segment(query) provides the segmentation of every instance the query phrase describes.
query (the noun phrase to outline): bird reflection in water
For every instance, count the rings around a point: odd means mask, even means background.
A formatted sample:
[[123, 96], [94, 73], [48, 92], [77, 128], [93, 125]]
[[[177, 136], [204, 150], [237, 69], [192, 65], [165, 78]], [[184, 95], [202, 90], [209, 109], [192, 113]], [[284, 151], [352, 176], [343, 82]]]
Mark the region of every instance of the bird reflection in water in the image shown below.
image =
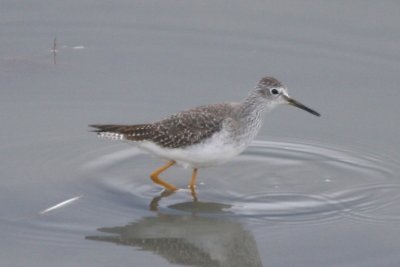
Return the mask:
[[[229, 211], [225, 211], [231, 206], [225, 204], [210, 202], [202, 202], [197, 199], [195, 192], [193, 192], [193, 201], [178, 203], [169, 206], [161, 212], [158, 208], [160, 200], [173, 194], [173, 193], [165, 191], [150, 202], [150, 210], [155, 212], [156, 216], [145, 217], [137, 221], [124, 226], [108, 227], [99, 228], [98, 231], [108, 235], [86, 236], [88, 240], [102, 241], [140, 248], [141, 250], [150, 251], [163, 257], [171, 263], [190, 266], [218, 267], [222, 266], [239, 267], [257, 267], [262, 265], [258, 252], [257, 245], [250, 231], [246, 230], [242, 224], [219, 216], [224, 214], [228, 215]], [[173, 214], [167, 214], [165, 210], [173, 210]]]

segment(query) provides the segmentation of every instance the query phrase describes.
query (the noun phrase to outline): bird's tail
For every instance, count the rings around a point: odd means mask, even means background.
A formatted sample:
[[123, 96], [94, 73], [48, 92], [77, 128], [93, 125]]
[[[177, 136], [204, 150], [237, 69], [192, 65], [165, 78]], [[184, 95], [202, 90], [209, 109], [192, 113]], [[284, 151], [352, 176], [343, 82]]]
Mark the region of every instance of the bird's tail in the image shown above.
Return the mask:
[[124, 140], [139, 141], [146, 140], [147, 134], [151, 129], [151, 125], [149, 124], [127, 125], [109, 124], [94, 124], [88, 126], [93, 128], [91, 132], [96, 132], [100, 137], [115, 140]]

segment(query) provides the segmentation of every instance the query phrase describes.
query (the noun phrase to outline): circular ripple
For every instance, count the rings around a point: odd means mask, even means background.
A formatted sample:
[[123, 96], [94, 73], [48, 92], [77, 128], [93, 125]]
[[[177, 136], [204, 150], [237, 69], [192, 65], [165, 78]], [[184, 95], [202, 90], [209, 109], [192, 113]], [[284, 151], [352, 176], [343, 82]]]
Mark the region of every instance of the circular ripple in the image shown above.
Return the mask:
[[[400, 197], [400, 184], [396, 176], [400, 165], [378, 156], [342, 149], [335, 147], [319, 144], [278, 141], [256, 141], [244, 153], [225, 165], [208, 169], [200, 172], [197, 194], [197, 201], [193, 201], [189, 190], [183, 190], [168, 196], [160, 194], [159, 189], [150, 183], [147, 177], [153, 166], [150, 160], [134, 149], [110, 153], [86, 163], [84, 167], [91, 172], [101, 174], [103, 178], [98, 185], [100, 190], [107, 193], [109, 198], [117, 204], [120, 200], [127, 201], [138, 208], [167, 212], [217, 213], [221, 216], [235, 216], [260, 220], [268, 220], [298, 223], [345, 218], [375, 222], [400, 221], [400, 211], [395, 205]], [[190, 172], [174, 168], [162, 174], [168, 181], [180, 185], [185, 181], [176, 177], [189, 177]], [[140, 181], [131, 176], [140, 177]]]

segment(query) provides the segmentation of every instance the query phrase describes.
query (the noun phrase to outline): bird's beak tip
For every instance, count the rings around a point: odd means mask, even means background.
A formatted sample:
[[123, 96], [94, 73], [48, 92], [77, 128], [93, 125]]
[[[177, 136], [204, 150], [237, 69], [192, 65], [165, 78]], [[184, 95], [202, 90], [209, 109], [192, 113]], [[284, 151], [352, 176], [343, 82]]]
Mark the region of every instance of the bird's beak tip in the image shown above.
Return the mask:
[[289, 105], [291, 105], [306, 111], [316, 116], [320, 117], [321, 115], [321, 114], [314, 110], [293, 99], [294, 98], [286, 97], [286, 99]]

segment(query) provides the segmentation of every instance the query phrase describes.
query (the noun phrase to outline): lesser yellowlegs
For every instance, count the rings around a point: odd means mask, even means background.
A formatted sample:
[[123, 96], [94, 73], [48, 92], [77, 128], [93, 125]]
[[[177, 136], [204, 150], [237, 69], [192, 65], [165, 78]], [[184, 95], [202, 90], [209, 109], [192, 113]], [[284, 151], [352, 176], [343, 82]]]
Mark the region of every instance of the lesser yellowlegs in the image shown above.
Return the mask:
[[202, 106], [177, 113], [157, 122], [151, 123], [131, 125], [103, 124], [91, 125], [100, 136], [115, 140], [130, 141], [141, 149], [168, 161], [167, 164], [155, 170], [150, 176], [153, 182], [173, 191], [178, 188], [158, 178], [161, 173], [176, 163], [193, 169], [191, 180], [189, 186], [194, 190], [198, 168], [206, 167], [223, 163], [242, 152], [247, 147], [257, 134], [262, 124], [262, 117], [268, 111], [281, 104], [287, 104], [297, 107], [317, 116], [321, 115], [290, 97], [287, 88], [276, 79], [272, 77], [264, 77], [241, 103], [225, 103]]

